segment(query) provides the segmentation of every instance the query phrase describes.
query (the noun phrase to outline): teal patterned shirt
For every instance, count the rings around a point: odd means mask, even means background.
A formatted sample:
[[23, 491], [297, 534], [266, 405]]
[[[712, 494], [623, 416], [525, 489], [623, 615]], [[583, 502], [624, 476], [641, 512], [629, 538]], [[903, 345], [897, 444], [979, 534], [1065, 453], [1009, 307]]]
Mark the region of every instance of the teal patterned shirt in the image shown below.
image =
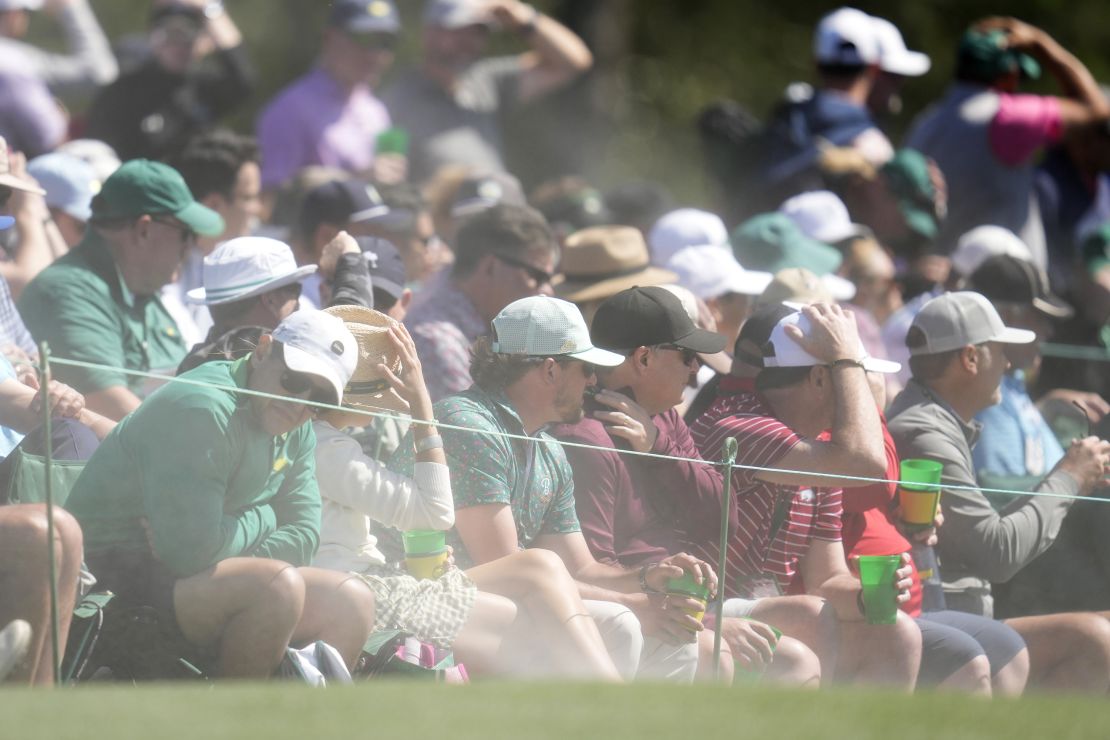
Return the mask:
[[[541, 535], [580, 532], [580, 527], [574, 505], [573, 475], [562, 446], [542, 430], [527, 440], [507, 438], [498, 433], [526, 434], [519, 416], [503, 394], [489, 394], [475, 386], [467, 390], [445, 398], [435, 404], [435, 414], [444, 443], [456, 510], [483, 504], [508, 504], [513, 514], [520, 548], [527, 548]], [[390, 460], [390, 469], [412, 476], [414, 457], [411, 430]], [[465, 569], [474, 565], [456, 531], [447, 533], [458, 567]], [[396, 532], [383, 533], [380, 544], [389, 559], [401, 559], [403, 555]], [[446, 426], [466, 427], [468, 431], [451, 429]]]

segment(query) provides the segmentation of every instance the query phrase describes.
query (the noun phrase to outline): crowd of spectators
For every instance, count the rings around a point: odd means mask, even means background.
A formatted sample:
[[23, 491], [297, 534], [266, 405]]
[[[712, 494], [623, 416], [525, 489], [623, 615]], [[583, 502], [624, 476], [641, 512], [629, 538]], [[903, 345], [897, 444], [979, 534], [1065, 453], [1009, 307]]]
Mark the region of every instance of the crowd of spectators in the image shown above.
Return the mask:
[[[983, 18], [956, 39], [954, 81], [941, 99], [917, 114], [900, 146], [884, 128], [903, 88], [932, 67], [891, 22], [845, 7], [815, 19], [812, 81], [792, 83], [762, 122], [733, 100], [709, 106], [695, 125], [723, 203], [678, 205], [662, 183], [592, 183], [579, 172], [555, 172], [529, 189], [511, 172], [504, 128], [513, 115], [591, 72], [590, 46], [560, 21], [519, 0], [426, 0], [418, 30], [404, 26], [394, 0], [333, 0], [314, 65], [261, 106], [253, 133], [225, 124], [257, 85], [250, 52], [228, 6], [207, 0], [153, 0], [143, 32], [112, 48], [86, 0], [0, 0], [0, 679], [50, 685], [76, 609], [88, 594], [112, 593], [113, 615], [141, 608], [164, 646], [212, 677], [268, 679], [306, 661], [331, 681], [361, 671], [374, 636], [392, 631], [454, 656], [470, 676], [528, 676], [610, 681], [764, 680], [795, 687], [850, 683], [1016, 697], [1026, 690], [1110, 691], [1110, 557], [1098, 525], [1109, 518], [1106, 369], [1110, 338], [1110, 102], [1087, 68], [1045, 31], [1012, 18]], [[896, 482], [906, 458], [939, 463], [942, 492], [932, 522], [905, 526]], [[874, 620], [857, 565], [863, 556], [895, 556], [885, 585], [897, 606], [893, 619]], [[80, 471], [49, 513], [29, 468], [46, 453]], [[24, 41], [32, 12], [57, 22], [68, 52], [50, 54]], [[409, 536], [444, 532], [435, 572], [416, 570]], [[420, 56], [390, 75], [401, 35], [420, 32]], [[1023, 80], [1049, 76], [1059, 95], [1021, 93]], [[495, 34], [519, 54], [486, 55]], [[52, 358], [50, 376], [36, 372], [44, 342]], [[717, 465], [734, 438], [737, 467]]]

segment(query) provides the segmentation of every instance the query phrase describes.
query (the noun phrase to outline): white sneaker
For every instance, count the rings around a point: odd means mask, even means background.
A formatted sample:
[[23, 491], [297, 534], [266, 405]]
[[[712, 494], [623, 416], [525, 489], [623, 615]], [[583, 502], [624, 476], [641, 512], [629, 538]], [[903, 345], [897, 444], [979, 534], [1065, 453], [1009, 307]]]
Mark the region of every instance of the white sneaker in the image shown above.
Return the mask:
[[12, 621], [0, 631], [0, 681], [4, 680], [25, 658], [30, 647], [32, 638], [32, 629], [29, 623], [23, 620], [18, 619]]

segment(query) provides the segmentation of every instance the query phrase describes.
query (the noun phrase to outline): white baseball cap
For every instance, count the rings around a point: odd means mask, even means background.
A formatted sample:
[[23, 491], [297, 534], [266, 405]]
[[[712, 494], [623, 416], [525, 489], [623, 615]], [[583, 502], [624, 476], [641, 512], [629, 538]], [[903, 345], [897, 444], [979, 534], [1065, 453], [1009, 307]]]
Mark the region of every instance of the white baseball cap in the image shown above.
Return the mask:
[[580, 311], [573, 303], [549, 296], [531, 296], [509, 303], [492, 321], [494, 339], [492, 351], [502, 354], [519, 354], [535, 356], [567, 356], [600, 366], [613, 367], [621, 364], [625, 358], [621, 355], [593, 346], [588, 329]]
[[187, 296], [190, 302], [208, 305], [218, 305], [251, 298], [304, 279], [318, 270], [316, 264], [298, 267], [290, 247], [281, 241], [265, 237], [248, 236], [231, 239], [218, 246], [203, 262], [203, 287], [188, 291]]
[[648, 234], [648, 243], [652, 264], [663, 267], [677, 251], [686, 247], [709, 245], [725, 247], [729, 245], [727, 228], [720, 217], [708, 211], [690, 208], [683, 208], [666, 213], [657, 220]]
[[779, 211], [791, 218], [802, 232], [811, 238], [832, 245], [851, 238], [871, 236], [872, 232], [868, 227], [852, 222], [847, 207], [837, 195], [827, 190], [804, 192], [792, 197], [781, 204]]
[[482, 25], [491, 26], [495, 25], [495, 19], [484, 0], [429, 0], [425, 5], [423, 15], [423, 24], [450, 29], [456, 29], [476, 25]]
[[284, 362], [287, 368], [295, 372], [314, 375], [326, 379], [336, 392], [336, 404], [342, 403], [343, 390], [354, 373], [359, 357], [359, 347], [354, 337], [340, 318], [317, 310], [303, 309], [294, 312], [280, 323], [271, 334], [274, 340], [282, 343]]
[[936, 354], [990, 341], [1012, 344], [1029, 344], [1035, 340], [1036, 334], [1032, 331], [1008, 327], [1004, 325], [996, 309], [985, 296], [970, 290], [943, 294], [928, 301], [915, 317], [907, 334], [906, 343], [911, 356]]
[[91, 217], [91, 203], [93, 198], [99, 191], [102, 184], [89, 164], [73, 155], [55, 151], [35, 157], [27, 165], [27, 171], [46, 192], [45, 201], [48, 206], [59, 210], [80, 221], [88, 221]]
[[815, 59], [819, 65], [863, 66], [880, 63], [880, 49], [872, 17], [856, 8], [844, 7], [825, 15], [820, 21], [815, 32], [813, 46]]
[[995, 225], [983, 225], [968, 231], [959, 238], [957, 245], [950, 258], [953, 266], [962, 276], [969, 277], [987, 259], [994, 256], [1005, 255], [1032, 262], [1033, 258], [1031, 250], [1015, 233], [1003, 227]]
[[666, 268], [678, 276], [678, 283], [703, 300], [713, 299], [728, 293], [757, 296], [761, 294], [774, 277], [771, 273], [745, 270], [728, 249], [719, 246], [704, 245], [686, 247], [676, 252], [667, 263]]
[[928, 55], [908, 49], [898, 28], [891, 22], [885, 19], [872, 16], [874, 34], [879, 46], [879, 66], [883, 71], [904, 76], [920, 76], [926, 74], [932, 65]]
[[[812, 326], [808, 317], [800, 311], [796, 311], [780, 319], [771, 332], [768, 342], [763, 351], [763, 367], [770, 368], [809, 367], [826, 364], [803, 349], [786, 331], [786, 327], [790, 325], [798, 326], [804, 336], [811, 332]], [[875, 358], [868, 355], [861, 342], [854, 356], [861, 358], [865, 369], [870, 372], [892, 374], [900, 371], [901, 365], [896, 362]]]

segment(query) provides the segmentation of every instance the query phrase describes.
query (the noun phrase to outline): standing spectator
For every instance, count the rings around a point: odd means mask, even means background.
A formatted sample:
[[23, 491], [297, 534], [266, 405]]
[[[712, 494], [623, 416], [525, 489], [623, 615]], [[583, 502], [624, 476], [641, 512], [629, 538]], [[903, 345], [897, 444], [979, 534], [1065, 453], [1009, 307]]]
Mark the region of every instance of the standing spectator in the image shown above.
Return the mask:
[[[299, 169], [311, 165], [335, 167], [363, 177], [384, 173], [372, 171], [379, 165], [376, 156], [376, 137], [391, 126], [389, 113], [373, 92], [383, 75], [392, 64], [401, 24], [394, 0], [338, 0], [333, 3], [323, 38], [317, 67], [282, 90], [260, 115], [257, 127], [263, 162], [262, 185], [268, 191], [274, 191], [288, 181]], [[392, 163], [401, 168], [392, 179], [403, 179], [404, 158]]]
[[[907, 145], [935, 159], [944, 175], [949, 191], [949, 212], [937, 243], [944, 254], [953, 250], [956, 238], [978, 225], [995, 224], [1016, 232], [1031, 249], [1036, 265], [1047, 268], [1045, 233], [1033, 187], [1036, 161], [1045, 148], [1105, 124], [1110, 117], [1110, 107], [1093, 76], [1082, 63], [1044, 31], [1012, 18], [989, 18], [974, 25], [962, 36], [956, 60], [955, 79], [943, 99], [919, 117], [907, 138]], [[1037, 78], [1044, 64], [1064, 95], [1060, 97], [1017, 93], [1021, 78]]]
[[[180, 174], [165, 164], [135, 159], [122, 166], [105, 184], [93, 203], [89, 229], [79, 246], [45, 270], [24, 290], [18, 306], [36, 340], [47, 341], [57, 356], [124, 369], [146, 371], [173, 370], [186, 352], [178, 329], [157, 295], [179, 267], [184, 252], [198, 235], [222, 234], [224, 226], [221, 216], [194, 200]], [[107, 368], [88, 369], [58, 366], [56, 376], [86, 395], [88, 407], [116, 421], [136, 408], [152, 381]]]
[[[573, 32], [535, 8], [517, 0], [428, 0], [424, 8], [421, 63], [418, 68], [407, 70], [383, 95], [395, 123], [410, 133], [411, 179], [421, 183], [446, 165], [461, 164], [478, 171], [504, 170], [500, 118], [511, 112], [515, 106], [532, 102], [569, 83], [592, 66], [592, 54]], [[531, 48], [523, 54], [481, 59], [494, 27], [504, 28], [523, 38]]]
[[[151, 14], [149, 26], [150, 57], [134, 70], [124, 74], [96, 97], [89, 112], [86, 135], [110, 144], [122, 160], [143, 157], [157, 159], [173, 155], [196, 133], [213, 125], [247, 99], [253, 87], [253, 74], [239, 30], [221, 3], [202, 0], [173, 0], [156, 4]], [[205, 54], [212, 49], [213, 53], [206, 59]]]
[[471, 386], [470, 349], [473, 341], [489, 332], [489, 323], [505, 306], [522, 297], [534, 295], [550, 295], [559, 250], [550, 229], [539, 213], [528, 207], [498, 205], [473, 217], [460, 231], [456, 248], [456, 260], [450, 272], [423, 290], [423, 300], [418, 299], [405, 320], [426, 369], [426, 376], [433, 401]]

